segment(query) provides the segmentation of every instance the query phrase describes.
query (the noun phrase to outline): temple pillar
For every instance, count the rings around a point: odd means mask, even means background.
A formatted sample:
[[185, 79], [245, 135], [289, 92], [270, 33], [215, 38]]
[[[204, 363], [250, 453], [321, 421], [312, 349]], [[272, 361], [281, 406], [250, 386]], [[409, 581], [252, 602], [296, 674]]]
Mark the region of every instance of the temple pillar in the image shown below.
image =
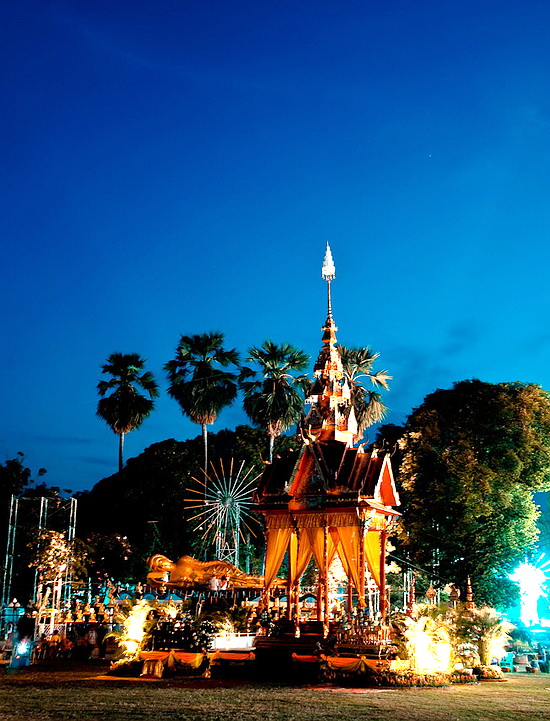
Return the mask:
[[387, 611], [386, 592], [385, 560], [386, 556], [387, 532], [385, 528], [380, 533], [380, 585], [379, 589], [380, 593], [380, 611], [382, 620], [385, 620]]
[[323, 542], [324, 544], [323, 549], [324, 579], [324, 599], [323, 607], [324, 605], [323, 621], [328, 634], [329, 620], [330, 616], [329, 601], [328, 576], [328, 539], [329, 529], [326, 524], [324, 528]]
[[364, 609], [365, 603], [365, 550], [364, 546], [365, 540], [365, 524], [364, 520], [360, 520], [359, 533], [360, 533], [359, 546], [359, 587], [357, 590], [359, 598], [359, 607]]
[[286, 613], [286, 619], [291, 621], [292, 615], [293, 586], [291, 578], [290, 568], [289, 570], [287, 582], [287, 590]]

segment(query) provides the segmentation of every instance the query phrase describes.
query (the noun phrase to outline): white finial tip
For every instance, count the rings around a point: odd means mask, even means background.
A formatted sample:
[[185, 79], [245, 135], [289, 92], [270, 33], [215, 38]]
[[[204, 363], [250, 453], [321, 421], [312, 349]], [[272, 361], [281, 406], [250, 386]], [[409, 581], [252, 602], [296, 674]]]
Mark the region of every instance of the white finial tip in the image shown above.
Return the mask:
[[335, 278], [336, 274], [335, 267], [330, 247], [327, 241], [326, 251], [322, 268], [322, 278], [326, 280], [331, 280]]

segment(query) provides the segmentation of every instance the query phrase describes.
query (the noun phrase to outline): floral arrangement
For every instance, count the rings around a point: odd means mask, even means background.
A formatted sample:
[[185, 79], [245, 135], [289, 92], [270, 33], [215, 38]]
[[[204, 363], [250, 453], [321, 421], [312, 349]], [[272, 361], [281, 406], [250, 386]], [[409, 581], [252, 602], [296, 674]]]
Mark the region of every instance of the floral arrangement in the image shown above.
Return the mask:
[[474, 668], [473, 672], [479, 680], [506, 680], [499, 666], [491, 666], [481, 665]]
[[477, 683], [478, 679], [477, 676], [470, 672], [462, 669], [456, 669], [451, 673], [449, 678], [451, 684], [458, 684]]
[[367, 666], [362, 673], [358, 674], [329, 668], [328, 663], [322, 662], [320, 666], [320, 678], [325, 681], [338, 681], [338, 683], [347, 683], [369, 687], [440, 687], [447, 686], [451, 682], [449, 674], [437, 673], [424, 673], [412, 670], [392, 671], [388, 669], [375, 669]]
[[213, 638], [217, 631], [216, 626], [209, 620], [200, 620], [194, 619], [188, 615], [184, 620], [181, 635], [182, 650], [189, 651], [208, 651], [211, 647]]

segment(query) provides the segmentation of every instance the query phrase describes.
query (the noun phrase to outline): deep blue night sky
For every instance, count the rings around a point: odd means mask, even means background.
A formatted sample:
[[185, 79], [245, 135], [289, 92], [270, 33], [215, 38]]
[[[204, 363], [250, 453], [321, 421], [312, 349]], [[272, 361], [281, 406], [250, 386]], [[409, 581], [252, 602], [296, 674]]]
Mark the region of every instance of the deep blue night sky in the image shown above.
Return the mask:
[[[550, 4], [545, 0], [471, 2], [346, 0], [301, 2], [88, 0], [18, 0], [3, 7], [0, 138], [3, 159], [1, 232], [2, 244], [2, 411], [0, 415], [0, 461], [23, 451], [31, 469], [48, 468], [47, 483], [78, 490], [116, 471], [116, 437], [95, 415], [100, 365], [112, 351], [139, 352], [165, 388], [162, 366], [172, 355], [180, 335], [220, 329], [241, 352], [267, 338], [291, 342], [315, 356], [325, 315], [325, 285], [319, 276], [326, 240], [331, 243], [338, 272], [333, 288], [340, 343], [370, 346], [382, 353], [379, 366], [393, 374], [389, 421], [400, 422], [432, 390], [472, 376], [491, 382], [524, 380], [550, 388], [550, 341], [547, 279], [550, 257]], [[195, 436], [200, 429], [182, 418], [176, 404], [164, 394], [154, 415], [126, 439], [128, 457], [155, 441]], [[246, 420], [238, 407], [223, 412], [214, 431]]]

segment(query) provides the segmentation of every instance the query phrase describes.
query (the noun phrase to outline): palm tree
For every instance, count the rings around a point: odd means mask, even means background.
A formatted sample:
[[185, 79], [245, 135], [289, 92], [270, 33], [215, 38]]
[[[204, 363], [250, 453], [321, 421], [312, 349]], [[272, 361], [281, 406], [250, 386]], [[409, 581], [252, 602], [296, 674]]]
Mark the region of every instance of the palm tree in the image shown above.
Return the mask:
[[237, 366], [239, 362], [239, 354], [235, 349], [225, 350], [223, 347], [224, 335], [218, 331], [194, 335], [182, 335], [176, 350], [176, 357], [164, 365], [169, 381], [168, 393], [178, 402], [184, 415], [188, 416], [193, 422], [201, 425], [204, 444], [204, 470], [206, 483], [208, 467], [207, 426], [213, 424], [222, 409], [232, 404], [237, 394], [237, 374], [224, 369], [233, 366]]
[[304, 400], [298, 389], [303, 389], [309, 382], [307, 377], [293, 375], [297, 372], [304, 370], [309, 360], [309, 356], [287, 343], [278, 345], [267, 339], [261, 347], [250, 347], [248, 361], [256, 364], [258, 369], [243, 368], [241, 372], [241, 387], [244, 393], [244, 409], [253, 423], [266, 429], [269, 437], [269, 460], [272, 462], [274, 439], [298, 420], [303, 408]]
[[[114, 353], [107, 358], [107, 362], [102, 366], [102, 372], [113, 376], [108, 380], [99, 380], [97, 387], [100, 397], [96, 415], [105, 421], [119, 437], [119, 473], [122, 469], [123, 463], [124, 438], [125, 434], [139, 427], [145, 418], [149, 416], [154, 407], [152, 399], [159, 396], [158, 386], [150, 371], [142, 372], [146, 361], [135, 353], [130, 354]], [[138, 389], [145, 390], [149, 398], [139, 393]], [[115, 389], [110, 395], [106, 395], [111, 389]]]
[[368, 379], [375, 388], [389, 390], [388, 381], [393, 378], [384, 370], [374, 373], [372, 369], [375, 361], [379, 357], [379, 353], [373, 352], [369, 347], [359, 348], [347, 348], [339, 345], [339, 350], [345, 375], [350, 385], [351, 393], [351, 400], [354, 410], [358, 426], [358, 436], [360, 437], [365, 429], [371, 425], [380, 421], [385, 417], [388, 409], [384, 404], [380, 393], [365, 388], [360, 381], [364, 378]]

